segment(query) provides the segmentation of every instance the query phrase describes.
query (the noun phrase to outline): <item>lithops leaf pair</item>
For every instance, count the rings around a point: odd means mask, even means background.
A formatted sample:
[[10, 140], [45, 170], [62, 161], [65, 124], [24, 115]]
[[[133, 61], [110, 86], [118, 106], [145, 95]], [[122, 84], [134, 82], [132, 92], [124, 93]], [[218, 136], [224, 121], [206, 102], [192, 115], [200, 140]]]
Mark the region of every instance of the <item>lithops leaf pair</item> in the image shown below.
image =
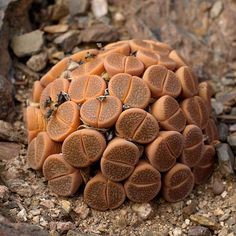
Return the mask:
[[32, 169], [41, 170], [52, 192], [64, 196], [70, 196], [76, 193], [79, 188], [83, 188], [84, 200], [91, 208], [102, 211], [118, 208], [126, 199], [140, 203], [150, 201], [161, 195], [167, 201], [174, 202], [182, 200], [189, 195], [195, 184], [203, 184], [210, 176], [214, 167], [214, 144], [218, 141], [218, 136], [215, 122], [211, 114], [211, 105], [210, 101], [212, 90], [208, 82], [200, 82], [184, 58], [168, 45], [159, 41], [133, 39], [112, 43], [103, 48], [84, 50], [63, 59], [51, 68], [40, 80], [34, 83], [31, 99], [38, 106], [27, 108], [25, 114], [29, 143], [27, 156], [28, 164]]

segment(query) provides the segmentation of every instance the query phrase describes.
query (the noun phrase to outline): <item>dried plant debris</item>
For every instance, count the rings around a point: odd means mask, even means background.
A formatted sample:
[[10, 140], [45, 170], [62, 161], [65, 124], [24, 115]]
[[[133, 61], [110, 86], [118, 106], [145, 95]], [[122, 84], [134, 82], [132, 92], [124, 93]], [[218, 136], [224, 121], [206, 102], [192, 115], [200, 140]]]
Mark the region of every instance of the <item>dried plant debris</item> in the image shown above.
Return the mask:
[[[92, 208], [103, 211], [118, 208], [124, 201], [126, 197], [134, 202], [141, 203], [148, 202], [155, 198], [158, 194], [163, 196], [168, 202], [178, 202], [190, 195], [195, 184], [201, 184], [207, 181], [213, 170], [215, 153], [214, 146], [218, 138], [215, 122], [210, 116], [210, 98], [212, 94], [210, 85], [206, 82], [199, 84], [197, 79], [192, 70], [178, 53], [165, 44], [160, 42], [147, 40], [130, 40], [109, 44], [101, 50], [94, 49], [81, 51], [61, 61], [57, 64], [34, 85], [32, 98], [34, 102], [39, 102], [39, 108], [27, 107], [26, 118], [27, 125], [29, 132], [29, 144], [27, 158], [30, 167], [36, 170], [42, 169], [45, 177], [51, 190], [58, 195], [67, 196], [75, 194], [79, 188], [84, 187], [84, 201]], [[83, 168], [89, 168], [88, 177], [83, 178]], [[65, 72], [69, 72], [69, 80], [64, 78]], [[32, 120], [33, 114], [37, 119]]]

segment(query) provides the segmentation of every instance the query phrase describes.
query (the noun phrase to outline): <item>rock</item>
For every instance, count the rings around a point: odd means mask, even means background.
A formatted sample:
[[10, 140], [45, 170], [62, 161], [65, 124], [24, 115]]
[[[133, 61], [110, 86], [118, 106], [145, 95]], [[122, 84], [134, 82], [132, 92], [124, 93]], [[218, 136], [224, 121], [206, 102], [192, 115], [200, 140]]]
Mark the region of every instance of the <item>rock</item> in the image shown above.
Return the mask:
[[[28, 11], [31, 6], [32, 0], [17, 0], [19, 1], [11, 0], [4, 0], [6, 1], [1, 1], [0, 6], [0, 46], [1, 44], [0, 51], [0, 75], [5, 76], [3, 77], [8, 78], [8, 75], [11, 64], [11, 59], [8, 52], [8, 45], [11, 38], [12, 34], [23, 32], [32, 30], [31, 29], [31, 27], [28, 15]], [[1, 109], [0, 110], [0, 118], [1, 116]], [[11, 89], [9, 92], [10, 92], [11, 95]], [[11, 108], [10, 105], [9, 108]], [[1, 107], [1, 103], [0, 106]]]
[[24, 137], [20, 137], [18, 133], [15, 129], [15, 127], [13, 127], [13, 125], [7, 122], [0, 120], [0, 140], [7, 141], [22, 143], [24, 143]]
[[8, 180], [7, 179], [6, 184], [10, 191], [14, 192], [23, 197], [31, 197], [34, 193], [34, 191], [28, 183], [23, 181], [22, 179], [10, 179], [12, 180]]
[[182, 236], [183, 234], [181, 229], [179, 228], [175, 228], [172, 233], [173, 235], [174, 236]]
[[230, 146], [235, 150], [236, 148], [236, 132], [235, 132], [231, 134], [227, 137], [227, 140]]
[[69, 213], [71, 210], [71, 203], [70, 202], [65, 200], [61, 200], [59, 203], [62, 209], [67, 213]]
[[234, 132], [236, 131], [236, 124], [232, 124], [234, 125], [230, 125], [229, 130], [229, 131]]
[[0, 185], [0, 202], [4, 202], [8, 200], [9, 196], [9, 190], [6, 186], [2, 185]]
[[17, 36], [14, 36], [11, 43], [11, 46], [14, 52], [18, 57], [22, 57], [31, 55], [40, 51], [42, 48], [44, 41], [43, 36], [43, 32], [39, 30], [35, 30], [35, 31]]
[[219, 195], [223, 192], [225, 188], [223, 184], [223, 182], [218, 179], [215, 178], [213, 181], [212, 188], [212, 190], [215, 195]]
[[219, 16], [223, 9], [223, 5], [222, 1], [218, 0], [220, 1], [216, 1], [212, 7], [210, 13], [210, 17], [213, 18], [217, 18]]
[[59, 24], [57, 25], [49, 25], [44, 27], [43, 30], [45, 32], [53, 34], [58, 33], [63, 33], [67, 31], [69, 27], [67, 24]]
[[23, 222], [27, 221], [27, 214], [25, 209], [24, 208], [19, 212], [18, 213], [16, 216], [19, 221], [25, 221]]
[[219, 168], [222, 174], [226, 175], [232, 174], [234, 173], [233, 169], [234, 165], [234, 155], [230, 147], [227, 143], [221, 143], [216, 146], [217, 157], [218, 155]]
[[188, 232], [188, 236], [210, 236], [212, 235], [210, 230], [208, 228], [201, 226], [194, 226], [190, 228]]
[[118, 23], [122, 23], [126, 20], [125, 19], [124, 15], [120, 12], [116, 12], [114, 16], [114, 20]]
[[89, 1], [87, 0], [68, 0], [68, 7], [70, 14], [70, 15], [74, 16], [75, 15], [80, 15], [85, 14], [89, 6]]
[[229, 132], [229, 128], [227, 124], [221, 122], [220, 124], [219, 122], [218, 129], [218, 130], [220, 141], [224, 142], [228, 140], [227, 139]]
[[184, 213], [185, 217], [188, 217], [193, 214], [196, 213], [197, 209], [197, 205], [198, 205], [196, 201], [191, 201], [191, 203], [187, 206], [183, 208], [183, 215]]
[[99, 18], [103, 16], [107, 15], [108, 11], [108, 5], [107, 0], [92, 0], [91, 4], [91, 8], [93, 13], [96, 18]]
[[[5, 99], [0, 99], [0, 120], [5, 120], [12, 121], [15, 115], [15, 109], [13, 99], [13, 88], [9, 80], [8, 80], [3, 76], [0, 74], [0, 93], [2, 98], [4, 98]], [[3, 57], [4, 54], [0, 54], [1, 55], [0, 58]], [[1, 135], [1, 128], [0, 130], [0, 137]], [[0, 67], [1, 69], [1, 64]], [[1, 73], [1, 70], [0, 72]]]
[[48, 236], [48, 232], [45, 230], [44, 230], [38, 226], [24, 223], [10, 223], [2, 222], [0, 225], [0, 235], [9, 236], [17, 236], [15, 235], [24, 236]]
[[80, 36], [81, 42], [87, 43], [92, 42], [109, 42], [116, 41], [118, 38], [118, 34], [116, 30], [115, 30], [110, 26], [106, 24], [100, 23], [91, 26], [81, 31]]
[[9, 160], [14, 158], [19, 155], [19, 154], [21, 147], [19, 144], [8, 142], [0, 142], [0, 160]]
[[73, 223], [68, 221], [69, 222], [58, 222], [57, 225], [57, 231], [62, 234], [62, 233], [66, 233], [67, 231], [72, 230], [76, 228], [74, 224]]
[[212, 97], [211, 101], [212, 107], [216, 114], [217, 115], [219, 115], [223, 113], [224, 107], [222, 103], [218, 102], [214, 99]]
[[80, 218], [84, 220], [85, 219], [86, 219], [90, 212], [90, 208], [85, 204], [83, 203], [82, 205], [80, 204], [76, 206], [73, 210]]
[[57, 0], [55, 4], [50, 7], [49, 8], [50, 14], [50, 18], [54, 21], [60, 20], [62, 17], [66, 16], [69, 12], [67, 5], [65, 0]]
[[132, 205], [132, 210], [143, 220], [144, 220], [148, 219], [152, 212], [153, 211], [151, 205], [148, 203], [136, 203]]
[[219, 230], [221, 228], [219, 224], [217, 222], [210, 218], [206, 217], [202, 215], [193, 214], [195, 215], [190, 215], [190, 218], [192, 222], [199, 224], [203, 226], [205, 226], [210, 229], [213, 230]]
[[56, 38], [55, 37], [54, 43], [60, 46], [65, 52], [69, 52], [80, 42], [78, 37], [79, 33], [77, 30], [71, 30], [61, 35]]
[[48, 59], [47, 53], [43, 52], [41, 53], [40, 53], [36, 55], [31, 56], [29, 60], [27, 61], [26, 65], [31, 69], [36, 72], [38, 72], [42, 70], [46, 67]]
[[227, 228], [223, 228], [219, 231], [218, 236], [223, 236], [227, 235], [228, 236], [228, 229]]

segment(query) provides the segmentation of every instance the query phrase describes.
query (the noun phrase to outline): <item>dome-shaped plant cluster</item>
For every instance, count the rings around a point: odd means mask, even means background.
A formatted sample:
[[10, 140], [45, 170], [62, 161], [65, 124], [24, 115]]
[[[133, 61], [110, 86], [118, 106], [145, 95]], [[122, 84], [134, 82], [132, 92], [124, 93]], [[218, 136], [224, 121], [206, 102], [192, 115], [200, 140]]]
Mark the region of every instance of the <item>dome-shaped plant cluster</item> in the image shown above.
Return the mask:
[[213, 170], [215, 150], [213, 145], [218, 138], [215, 122], [211, 117], [211, 106], [210, 99], [212, 91], [208, 83], [204, 82], [199, 83], [191, 68], [179, 54], [165, 43], [147, 40], [131, 40], [112, 43], [99, 50], [95, 49], [85, 50], [65, 58], [54, 66], [41, 80], [34, 83], [32, 95], [32, 101], [39, 106], [28, 106], [25, 114], [28, 131], [28, 139], [29, 143], [27, 157], [29, 166], [36, 170], [42, 170], [51, 190], [59, 195], [66, 196], [72, 195], [83, 185], [84, 200], [90, 207], [102, 211], [119, 207], [127, 198], [135, 202], [147, 202], [161, 194], [167, 201], [174, 202], [182, 200], [189, 195], [195, 184], [201, 184], [207, 180]]

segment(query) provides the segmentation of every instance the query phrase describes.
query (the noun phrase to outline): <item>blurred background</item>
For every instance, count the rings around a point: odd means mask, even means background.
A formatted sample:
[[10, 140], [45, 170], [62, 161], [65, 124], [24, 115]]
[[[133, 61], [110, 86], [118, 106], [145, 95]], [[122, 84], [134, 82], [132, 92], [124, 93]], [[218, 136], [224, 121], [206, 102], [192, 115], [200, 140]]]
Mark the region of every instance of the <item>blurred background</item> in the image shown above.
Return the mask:
[[236, 77], [236, 0], [184, 0], [180, 1], [174, 0], [82, 0], [0, 0], [0, 88], [1, 96], [5, 99], [1, 99], [0, 119], [12, 119], [14, 99], [21, 102], [28, 96], [25, 92], [12, 98], [12, 91], [16, 96], [16, 90], [32, 86], [32, 81], [38, 79], [54, 64], [67, 55], [74, 53], [86, 47], [96, 46], [96, 43], [106, 44], [113, 41], [133, 38], [148, 39], [157, 39], [168, 43], [182, 54], [193, 67], [200, 80], [212, 79], [217, 92], [223, 86], [234, 86]]

